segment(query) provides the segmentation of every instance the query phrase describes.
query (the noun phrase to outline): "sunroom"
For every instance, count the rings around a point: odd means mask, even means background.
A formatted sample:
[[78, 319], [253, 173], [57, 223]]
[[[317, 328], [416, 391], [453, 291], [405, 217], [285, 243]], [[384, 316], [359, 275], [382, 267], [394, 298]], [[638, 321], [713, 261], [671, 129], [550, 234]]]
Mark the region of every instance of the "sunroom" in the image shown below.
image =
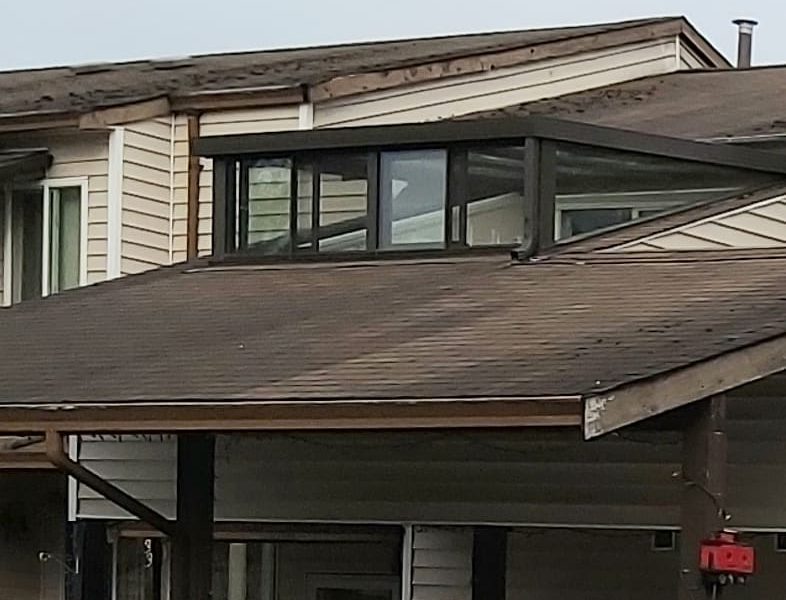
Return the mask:
[[434, 252], [509, 247], [523, 257], [613, 228], [765, 187], [784, 177], [786, 168], [776, 156], [751, 150], [693, 142], [538, 117], [481, 122], [443, 122], [413, 126], [395, 126], [203, 138], [197, 142], [197, 152], [214, 160], [214, 256], [259, 259], [382, 256], [408, 251]]

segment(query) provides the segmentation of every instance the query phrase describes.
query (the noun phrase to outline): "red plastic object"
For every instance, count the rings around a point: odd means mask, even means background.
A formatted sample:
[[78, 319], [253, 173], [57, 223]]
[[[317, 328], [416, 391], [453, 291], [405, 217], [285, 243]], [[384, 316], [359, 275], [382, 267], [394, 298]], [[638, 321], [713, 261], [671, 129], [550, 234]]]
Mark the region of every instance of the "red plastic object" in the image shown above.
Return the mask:
[[705, 540], [701, 543], [700, 562], [700, 568], [703, 573], [710, 575], [748, 576], [754, 574], [755, 564], [755, 551], [751, 546], [741, 543], [736, 532], [725, 531], [718, 533], [715, 537]]

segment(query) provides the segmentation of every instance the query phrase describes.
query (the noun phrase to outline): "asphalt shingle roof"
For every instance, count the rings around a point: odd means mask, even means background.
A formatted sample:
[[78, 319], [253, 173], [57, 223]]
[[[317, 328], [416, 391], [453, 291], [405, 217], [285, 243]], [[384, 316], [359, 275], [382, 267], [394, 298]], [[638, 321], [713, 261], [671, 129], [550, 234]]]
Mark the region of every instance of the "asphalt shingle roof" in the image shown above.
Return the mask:
[[506, 255], [431, 260], [421, 259], [333, 264], [297, 264], [184, 271], [182, 266], [77, 290], [0, 311], [0, 401], [5, 404], [152, 401], [400, 399], [587, 394], [666, 371], [786, 332], [786, 253], [725, 253], [662, 255], [648, 259], [591, 255], [561, 255], [526, 264], [512, 263]]

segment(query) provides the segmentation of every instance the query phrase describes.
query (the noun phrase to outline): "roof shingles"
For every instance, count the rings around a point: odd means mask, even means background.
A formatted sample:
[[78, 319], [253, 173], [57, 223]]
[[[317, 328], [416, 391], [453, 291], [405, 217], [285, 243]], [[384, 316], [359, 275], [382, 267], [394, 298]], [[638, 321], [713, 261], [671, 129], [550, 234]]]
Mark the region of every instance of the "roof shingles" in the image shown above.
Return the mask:
[[438, 261], [421, 260], [226, 270], [210, 269], [187, 272], [172, 268], [24, 304], [0, 313], [0, 346], [6, 359], [0, 363], [0, 402], [7, 404], [151, 401], [418, 399], [513, 396], [559, 396], [590, 393], [681, 366], [786, 332], [786, 255], [761, 253], [743, 258], [730, 255], [703, 255], [704, 259], [613, 259], [588, 256], [558, 257], [526, 265], [513, 264], [504, 256]]

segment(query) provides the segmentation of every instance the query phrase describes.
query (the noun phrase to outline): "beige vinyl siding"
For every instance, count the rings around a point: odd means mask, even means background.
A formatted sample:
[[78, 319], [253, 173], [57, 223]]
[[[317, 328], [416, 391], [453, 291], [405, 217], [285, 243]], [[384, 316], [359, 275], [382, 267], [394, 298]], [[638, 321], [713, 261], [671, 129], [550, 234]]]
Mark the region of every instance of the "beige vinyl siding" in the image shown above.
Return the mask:
[[413, 532], [412, 583], [412, 600], [471, 600], [472, 594], [473, 529], [469, 528], [416, 526]]
[[204, 136], [212, 136], [254, 133], [263, 133], [298, 129], [299, 123], [299, 105], [289, 105], [287, 106], [267, 107], [258, 109], [234, 110], [206, 113], [201, 116], [200, 123], [200, 133]]
[[565, 57], [546, 60], [515, 67], [496, 70], [480, 75], [471, 75], [362, 95], [316, 105], [314, 119], [315, 127], [374, 125], [437, 120], [480, 111], [490, 110], [609, 85], [638, 78], [671, 72], [676, 69], [677, 45], [675, 38], [651, 41]]
[[172, 191], [174, 175], [173, 168], [173, 135], [171, 119], [161, 118], [126, 125], [123, 137], [122, 221], [121, 271], [123, 275], [137, 273], [171, 263], [173, 254], [173, 198]]
[[610, 252], [640, 252], [772, 248], [786, 247], [786, 196], [778, 196], [773, 198], [663, 232], [645, 237], [608, 250]]

